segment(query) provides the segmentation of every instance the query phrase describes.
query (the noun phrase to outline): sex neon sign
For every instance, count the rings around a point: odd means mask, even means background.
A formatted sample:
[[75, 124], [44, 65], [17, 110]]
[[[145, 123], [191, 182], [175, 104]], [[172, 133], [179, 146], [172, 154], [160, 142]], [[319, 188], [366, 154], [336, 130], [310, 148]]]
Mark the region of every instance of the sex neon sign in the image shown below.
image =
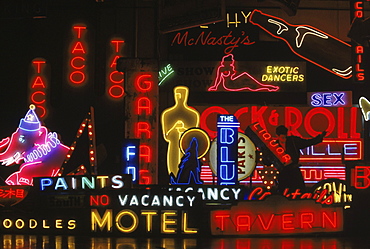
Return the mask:
[[339, 92], [308, 92], [307, 94], [308, 104], [313, 107], [351, 107], [352, 105], [352, 92], [348, 91], [341, 91]]
[[232, 185], [236, 184], [238, 180], [237, 165], [237, 157], [238, 137], [238, 133], [239, 123], [236, 118], [232, 115], [219, 115], [217, 125], [218, 132], [217, 157], [217, 165], [218, 179], [217, 181], [218, 185]]
[[47, 91], [48, 85], [47, 78], [45, 73], [47, 65], [45, 59], [41, 58], [37, 58], [32, 61], [32, 66], [34, 70], [34, 73], [31, 79], [29, 98], [30, 103], [35, 105], [37, 114], [40, 119], [45, 119], [48, 113], [47, 110]]
[[69, 60], [69, 66], [68, 81], [71, 85], [76, 86], [81, 86], [87, 82], [87, 73], [86, 60], [88, 52], [87, 49], [87, 45], [84, 40], [84, 35], [85, 37], [87, 27], [84, 25], [74, 25], [72, 29], [73, 36], [73, 40], [70, 47], [69, 54], [70, 59]]

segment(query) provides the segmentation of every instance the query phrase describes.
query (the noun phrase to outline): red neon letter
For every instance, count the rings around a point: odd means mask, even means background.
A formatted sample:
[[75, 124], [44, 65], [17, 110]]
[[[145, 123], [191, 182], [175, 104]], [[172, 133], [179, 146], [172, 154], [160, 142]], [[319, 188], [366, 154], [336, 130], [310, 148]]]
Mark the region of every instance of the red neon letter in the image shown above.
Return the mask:
[[79, 40], [74, 46], [74, 47], [71, 53], [74, 54], [76, 52], [80, 52], [84, 54], [86, 53], [82, 44]]
[[32, 88], [40, 87], [42, 88], [46, 88], [46, 87], [41, 76], [37, 76], [34, 81], [32, 85]]
[[[370, 185], [370, 167], [368, 166], [356, 166], [355, 169], [354, 178], [355, 182], [354, 183], [354, 187], [357, 189], [365, 189], [369, 187]], [[363, 179], [362, 181], [360, 180]]]
[[146, 138], [149, 139], [151, 138], [151, 130], [150, 123], [146, 122], [137, 122], [135, 126], [135, 137], [138, 138], [142, 138], [142, 134], [143, 132], [145, 136], [146, 134]]
[[143, 159], [141, 160], [147, 162], [145, 163], [150, 163], [152, 159], [152, 151], [150, 146], [146, 145], [140, 145], [139, 149], [140, 153], [139, 155], [140, 159]]
[[115, 52], [117, 52], [117, 54], [120, 50], [120, 44], [122, 44], [125, 42], [122, 40], [112, 40], [111, 42], [115, 48]]
[[[285, 125], [286, 127], [290, 127], [291, 131], [291, 134], [297, 136], [301, 136], [301, 135], [297, 130], [300, 126], [302, 123], [302, 115], [301, 111], [297, 108], [293, 107], [285, 107]], [[294, 122], [293, 120], [295, 119], [296, 121]], [[292, 117], [293, 115], [294, 117], [294, 118]]]
[[[38, 91], [34, 92], [31, 96], [31, 101], [36, 104], [43, 104], [45, 101], [45, 93], [41, 91]], [[37, 101], [36, 100], [37, 97], [35, 98], [36, 95], [42, 95], [41, 100]]]
[[151, 100], [147, 97], [140, 97], [137, 99], [136, 108], [136, 114], [141, 115], [144, 111], [146, 115], [151, 115], [152, 113], [152, 107]]
[[151, 90], [153, 86], [153, 81], [151, 80], [145, 80], [145, 78], [151, 78], [151, 75], [147, 74], [145, 75], [141, 75], [137, 77], [135, 81], [135, 85], [136, 89], [140, 92], [146, 92]]
[[77, 30], [77, 38], [79, 38], [80, 40], [81, 36], [82, 30], [84, 30], [87, 28], [84, 26], [74, 26], [73, 29]]
[[[294, 226], [291, 226], [293, 222], [291, 219], [288, 218], [293, 217], [295, 216], [291, 213], [289, 214], [283, 214], [282, 217], [282, 229], [285, 230], [293, 230], [294, 228]], [[290, 220], [285, 219], [287, 218]], [[289, 224], [291, 225], [288, 225]]]
[[32, 61], [33, 64], [36, 64], [37, 72], [37, 73], [41, 73], [41, 64], [47, 63], [44, 61]]
[[324, 228], [328, 227], [326, 225], [325, 219], [326, 220], [330, 223], [333, 228], [337, 228], [338, 224], [337, 223], [337, 212], [333, 211], [332, 214], [333, 212], [333, 217], [331, 220], [328, 215], [324, 210], [322, 213], [322, 227]]
[[270, 229], [272, 221], [275, 215], [276, 214], [271, 214], [270, 218], [267, 224], [267, 227], [265, 224], [262, 218], [258, 213], [257, 216], [264, 230], [266, 231]]
[[[71, 60], [70, 65], [75, 69], [83, 69], [85, 66], [84, 62], [85, 60], [86, 59], [80, 56], [75, 56], [77, 57], [73, 57]], [[79, 64], [81, 64], [81, 66], [77, 66], [75, 63], [75, 60], [80, 60], [83, 61]]]
[[[251, 227], [250, 226], [250, 216], [248, 215], [238, 215], [237, 217], [236, 224], [238, 233], [241, 229], [240, 228], [246, 227], [247, 230], [245, 231], [250, 231]], [[244, 220], [245, 222], [242, 221]]]
[[300, 226], [302, 230], [304, 228], [304, 224], [308, 224], [307, 225], [308, 228], [312, 228], [312, 224], [314, 220], [314, 216], [313, 213], [309, 212], [304, 212], [306, 213], [301, 213], [300, 217], [301, 221]]
[[304, 121], [304, 125], [306, 130], [309, 135], [314, 137], [318, 135], [320, 132], [313, 129], [311, 125], [311, 120], [314, 115], [318, 114], [322, 114], [327, 118], [328, 122], [328, 126], [326, 130], [329, 133], [327, 134], [331, 134], [333, 131], [335, 127], [335, 119], [333, 115], [328, 109], [320, 107], [318, 107], [310, 110], [306, 115]]
[[229, 218], [231, 216], [229, 215], [216, 215], [215, 218], [219, 218], [221, 219], [220, 226], [220, 230], [223, 231], [224, 231], [225, 226], [224, 225], [224, 220], [225, 218]]

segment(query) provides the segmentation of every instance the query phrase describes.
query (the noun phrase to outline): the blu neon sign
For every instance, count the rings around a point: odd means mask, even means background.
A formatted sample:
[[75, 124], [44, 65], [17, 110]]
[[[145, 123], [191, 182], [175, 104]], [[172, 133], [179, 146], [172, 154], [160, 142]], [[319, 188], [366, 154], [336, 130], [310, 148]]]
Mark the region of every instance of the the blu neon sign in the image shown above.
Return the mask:
[[237, 165], [238, 127], [239, 129], [240, 124], [237, 120], [234, 115], [218, 115], [217, 129], [218, 133], [217, 144], [217, 185], [231, 185], [236, 184], [238, 180]]
[[133, 184], [138, 183], [139, 177], [139, 150], [140, 140], [138, 139], [125, 139], [123, 143], [122, 150], [122, 173], [127, 174], [131, 174], [132, 176], [132, 180]]

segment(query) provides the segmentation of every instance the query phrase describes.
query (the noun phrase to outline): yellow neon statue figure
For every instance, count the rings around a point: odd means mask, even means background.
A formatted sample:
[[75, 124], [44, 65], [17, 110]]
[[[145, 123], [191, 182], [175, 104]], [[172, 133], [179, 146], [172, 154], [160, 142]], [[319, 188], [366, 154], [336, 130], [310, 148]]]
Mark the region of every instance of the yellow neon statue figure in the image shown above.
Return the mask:
[[187, 105], [189, 90], [186, 86], [178, 86], [174, 88], [174, 95], [175, 105], [169, 108], [165, 109], [162, 113], [161, 118], [161, 122], [162, 126], [163, 136], [165, 140], [168, 144], [167, 151], [167, 166], [169, 174], [173, 173], [176, 177], [178, 170], [178, 166], [181, 160], [182, 155], [183, 155], [179, 146], [179, 141], [183, 132], [191, 128], [199, 127], [200, 115], [196, 110], [192, 108]]

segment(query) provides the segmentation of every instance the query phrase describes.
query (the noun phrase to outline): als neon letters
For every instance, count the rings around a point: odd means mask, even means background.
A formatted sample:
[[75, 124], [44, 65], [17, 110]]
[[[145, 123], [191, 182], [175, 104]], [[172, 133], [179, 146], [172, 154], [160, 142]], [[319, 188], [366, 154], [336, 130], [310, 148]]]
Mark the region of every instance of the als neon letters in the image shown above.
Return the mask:
[[87, 70], [86, 61], [88, 52], [87, 48], [87, 44], [85, 43], [84, 38], [86, 31], [87, 27], [84, 25], [74, 25], [72, 28], [73, 37], [73, 41], [68, 52], [70, 57], [69, 61], [69, 65], [68, 82], [73, 86], [80, 86], [84, 85], [87, 81]]
[[109, 67], [107, 67], [107, 81], [106, 92], [109, 97], [113, 99], [118, 100], [122, 99], [125, 93], [124, 88], [124, 73], [122, 72], [118, 72], [116, 69], [116, 62], [119, 57], [123, 57], [121, 51], [125, 40], [118, 38], [110, 40], [110, 45], [111, 45], [113, 52], [111, 57], [109, 60]]

